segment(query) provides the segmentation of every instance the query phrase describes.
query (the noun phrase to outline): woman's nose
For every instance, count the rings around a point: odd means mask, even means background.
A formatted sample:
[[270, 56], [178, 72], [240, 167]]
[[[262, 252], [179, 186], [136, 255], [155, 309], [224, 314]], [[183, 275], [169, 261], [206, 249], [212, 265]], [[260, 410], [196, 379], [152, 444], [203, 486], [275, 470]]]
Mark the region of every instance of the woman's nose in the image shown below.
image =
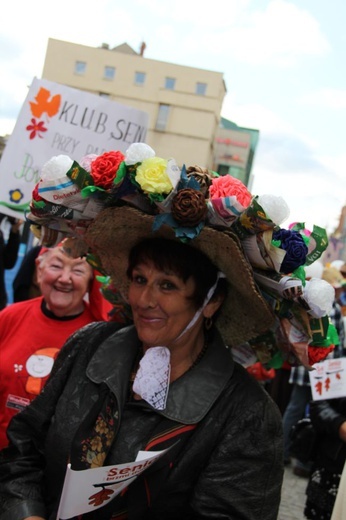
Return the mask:
[[71, 281], [71, 270], [68, 268], [63, 268], [60, 273], [59, 280], [64, 282], [67, 283]]
[[156, 302], [155, 289], [149, 285], [145, 285], [147, 286], [143, 287], [139, 295], [138, 300], [138, 304], [143, 307], [146, 308], [151, 307], [149, 308], [153, 308], [156, 306]]

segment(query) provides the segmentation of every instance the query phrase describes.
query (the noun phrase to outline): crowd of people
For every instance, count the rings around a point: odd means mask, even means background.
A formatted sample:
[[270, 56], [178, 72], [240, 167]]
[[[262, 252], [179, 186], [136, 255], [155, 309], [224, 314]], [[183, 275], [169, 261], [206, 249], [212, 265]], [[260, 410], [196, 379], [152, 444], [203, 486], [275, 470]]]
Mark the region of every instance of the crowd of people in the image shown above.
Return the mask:
[[[187, 178], [182, 169], [168, 217], [158, 223], [159, 212], [147, 210], [157, 202], [163, 214], [168, 211], [161, 198], [147, 195], [140, 178], [140, 168], [152, 155], [133, 161], [118, 152], [117, 167], [128, 172], [129, 184], [122, 180], [121, 196], [108, 188], [105, 205], [83, 231], [82, 238], [69, 237], [47, 245], [42, 241], [27, 251], [13, 284], [13, 302], [7, 303], [5, 283], [0, 289], [2, 305], [0, 318], [0, 520], [110, 519], [217, 519], [278, 520], [285, 465], [293, 464], [296, 478], [307, 478], [307, 496], [304, 514], [307, 519], [330, 520], [346, 458], [346, 398], [312, 401], [308, 365], [283, 349], [270, 359], [261, 339], [276, 321], [269, 297], [259, 289], [258, 279], [238, 234], [222, 224], [218, 215], [205, 224], [211, 180], [210, 173]], [[328, 322], [338, 331], [326, 359], [345, 356], [344, 293], [346, 272], [343, 267], [323, 266], [320, 275], [336, 291]], [[291, 457], [289, 433], [296, 422], [309, 413], [319, 441], [318, 456], [307, 465]], [[21, 221], [14, 221], [7, 242], [3, 240], [3, 267], [10, 270], [17, 260]], [[70, 497], [66, 477], [70, 469], [75, 473], [82, 471], [90, 488], [87, 504], [80, 504], [73, 488]], [[35, 213], [35, 190], [29, 219], [44, 226], [51, 219], [57, 227], [54, 215], [42, 217], [42, 202]], [[122, 488], [112, 477], [131, 471], [136, 471]], [[304, 265], [308, 250], [298, 230], [294, 232], [306, 251], [299, 265]], [[251, 360], [246, 363], [239, 361], [242, 346]], [[155, 171], [149, 186], [162, 188]], [[121, 320], [114, 318], [114, 310], [126, 309]], [[105, 479], [95, 469], [112, 468]], [[81, 162], [87, 172], [92, 170], [92, 160]], [[11, 244], [13, 256], [8, 260], [6, 250]], [[306, 268], [306, 279], [316, 278]], [[139, 456], [146, 452], [146, 464]], [[134, 172], [138, 175], [129, 189]], [[342, 519], [334, 512], [333, 520]]]

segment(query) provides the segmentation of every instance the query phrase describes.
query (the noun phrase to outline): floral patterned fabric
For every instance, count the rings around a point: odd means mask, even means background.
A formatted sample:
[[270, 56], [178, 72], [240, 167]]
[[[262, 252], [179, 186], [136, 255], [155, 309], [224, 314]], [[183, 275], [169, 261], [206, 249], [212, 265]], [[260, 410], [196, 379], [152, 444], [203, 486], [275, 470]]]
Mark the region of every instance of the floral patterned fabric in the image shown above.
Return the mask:
[[74, 445], [72, 449], [71, 464], [72, 469], [77, 470], [100, 467], [103, 466], [107, 455], [115, 436], [116, 427], [119, 416], [115, 398], [106, 385], [101, 385], [99, 400], [94, 404], [85, 420], [82, 423], [74, 439]]

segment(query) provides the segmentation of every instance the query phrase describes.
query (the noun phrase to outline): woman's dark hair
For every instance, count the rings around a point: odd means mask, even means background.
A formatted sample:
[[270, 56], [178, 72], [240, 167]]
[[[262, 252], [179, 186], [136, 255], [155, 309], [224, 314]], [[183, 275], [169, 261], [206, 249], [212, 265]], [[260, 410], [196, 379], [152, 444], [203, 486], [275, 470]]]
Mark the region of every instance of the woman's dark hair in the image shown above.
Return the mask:
[[[127, 276], [131, 279], [134, 268], [142, 262], [152, 262], [156, 269], [163, 271], [169, 270], [179, 277], [185, 282], [192, 276], [196, 285], [196, 290], [192, 297], [196, 304], [196, 308], [201, 307], [210, 288], [215, 284], [217, 276], [218, 270], [204, 253], [188, 245], [181, 242], [163, 238], [148, 238], [141, 241], [132, 248], [129, 255], [129, 262], [127, 272]], [[226, 296], [226, 279], [220, 278], [214, 296], [221, 294]]]

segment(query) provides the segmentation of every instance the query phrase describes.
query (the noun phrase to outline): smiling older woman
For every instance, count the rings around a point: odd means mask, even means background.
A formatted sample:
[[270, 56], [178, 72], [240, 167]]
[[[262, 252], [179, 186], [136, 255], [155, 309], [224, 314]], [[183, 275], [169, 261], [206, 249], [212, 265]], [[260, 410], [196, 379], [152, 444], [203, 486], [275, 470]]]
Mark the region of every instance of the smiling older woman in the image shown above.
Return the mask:
[[36, 260], [38, 282], [42, 295], [32, 299], [10, 305], [0, 312], [0, 448], [7, 446], [6, 430], [10, 419], [31, 402], [42, 389], [50, 373], [55, 359], [60, 349], [71, 334], [89, 323], [98, 319], [86, 299], [93, 280], [93, 270], [84, 258], [71, 258], [65, 251], [61, 244], [51, 249], [43, 248]]
[[[277, 520], [283, 472], [282, 433], [281, 417], [277, 407], [263, 389], [232, 357], [229, 346], [237, 345], [267, 329], [272, 324], [272, 314], [258, 290], [249, 264], [235, 235], [230, 232], [205, 226], [196, 237], [187, 244], [176, 238], [174, 231], [168, 224], [153, 231], [154, 216], [125, 204], [102, 210], [86, 232], [85, 240], [131, 307], [133, 322], [127, 326], [111, 323], [89, 324], [67, 341], [58, 358], [44, 392], [26, 409], [12, 420], [8, 431], [10, 447], [2, 452], [0, 466], [0, 519], [56, 519], [67, 463], [75, 470], [94, 470], [103, 466], [111, 467], [135, 461], [139, 451], [160, 452], [160, 457], [119, 493], [103, 484], [102, 491], [94, 490], [88, 507], [79, 507], [79, 518], [106, 519], [220, 519]], [[66, 490], [76, 497], [74, 486]]]

